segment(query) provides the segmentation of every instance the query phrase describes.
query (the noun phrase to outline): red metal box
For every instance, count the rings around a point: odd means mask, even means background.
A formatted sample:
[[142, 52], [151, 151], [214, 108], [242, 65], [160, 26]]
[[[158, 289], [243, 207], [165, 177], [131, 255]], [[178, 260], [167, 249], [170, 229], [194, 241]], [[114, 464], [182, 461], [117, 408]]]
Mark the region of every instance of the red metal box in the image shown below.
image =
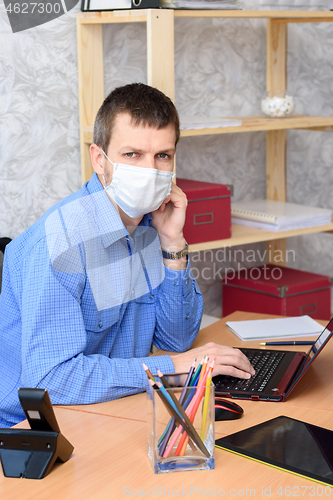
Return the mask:
[[222, 308], [223, 317], [237, 310], [287, 316], [299, 316], [307, 314], [313, 318], [327, 320], [331, 319], [331, 281], [328, 277], [321, 275], [274, 265], [268, 265], [247, 269], [243, 268], [238, 272], [228, 273], [223, 281]]
[[184, 237], [189, 244], [231, 238], [231, 206], [232, 186], [221, 184], [211, 183], [185, 179], [181, 178], [177, 178], [177, 185], [183, 190], [187, 197], [188, 201], [184, 231]]

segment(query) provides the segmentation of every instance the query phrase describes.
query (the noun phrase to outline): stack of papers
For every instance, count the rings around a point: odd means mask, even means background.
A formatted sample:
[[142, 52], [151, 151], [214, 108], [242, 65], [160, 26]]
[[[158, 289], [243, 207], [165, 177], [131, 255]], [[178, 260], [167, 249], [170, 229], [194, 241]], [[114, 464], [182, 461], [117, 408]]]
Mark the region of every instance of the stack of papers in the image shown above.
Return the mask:
[[323, 331], [324, 327], [306, 314], [305, 316], [301, 316], [285, 318], [239, 321], [230, 321], [226, 323], [227, 327], [238, 337], [244, 341], [248, 341], [268, 339], [290, 339], [294, 337], [303, 337], [317, 335]]
[[259, 5], [257, 8], [259, 10], [329, 10], [330, 8], [329, 4], [329, 0], [260, 0]]
[[240, 202], [232, 203], [231, 212], [233, 224], [242, 225], [272, 231], [283, 231], [331, 224], [332, 210], [295, 204], [291, 203], [268, 200], [254, 200], [246, 202]]
[[160, 7], [164, 8], [181, 9], [217, 9], [240, 9], [243, 2], [240, 0], [160, 0]]
[[242, 126], [242, 120], [229, 119], [220, 117], [200, 117], [196, 116], [180, 115], [180, 130], [188, 130], [208, 128], [230, 127], [233, 126]]

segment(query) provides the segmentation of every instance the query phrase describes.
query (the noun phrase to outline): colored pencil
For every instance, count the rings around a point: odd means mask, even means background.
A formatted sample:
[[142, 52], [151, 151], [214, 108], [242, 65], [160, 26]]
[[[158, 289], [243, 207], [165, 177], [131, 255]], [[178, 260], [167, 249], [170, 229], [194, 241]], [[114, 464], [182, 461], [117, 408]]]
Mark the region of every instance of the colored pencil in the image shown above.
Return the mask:
[[[209, 375], [213, 369], [214, 360], [209, 368], [205, 369], [206, 367], [202, 366], [205, 371], [202, 377], [199, 378], [198, 387], [197, 391], [194, 397], [193, 407], [191, 410], [190, 419], [191, 423], [193, 423], [197, 411], [206, 388], [206, 382]], [[184, 432], [181, 439], [175, 452], [175, 456], [179, 455], [180, 456], [184, 456], [185, 452], [188, 441], [188, 436]], [[206, 364], [207, 367], [207, 361]]]
[[[158, 394], [164, 404], [169, 410], [173, 415], [179, 423], [179, 429], [183, 428], [184, 431], [189, 434], [191, 438], [197, 445], [208, 458], [209, 456], [209, 452], [203, 444], [192, 425], [191, 423], [191, 428], [180, 416], [172, 403], [172, 399], [168, 397], [167, 391], [163, 388], [163, 384], [159, 382], [154, 383], [150, 378], [149, 383]], [[194, 430], [196, 435], [193, 435], [193, 428]], [[157, 390], [161, 388], [163, 390]]]
[[205, 431], [207, 419], [209, 404], [211, 388], [212, 378], [212, 372], [214, 364], [214, 359], [210, 368], [206, 381], [206, 385], [204, 399], [203, 409], [202, 420], [201, 431], [200, 436], [203, 441], [205, 436]]
[[[173, 417], [166, 428], [166, 432], [163, 434], [159, 443], [159, 450], [160, 456], [163, 456], [165, 449], [170, 438], [176, 427], [175, 422], [175, 417]], [[179, 404], [183, 405], [187, 392], [187, 388], [191, 381], [195, 368], [196, 360], [194, 360], [189, 371], [185, 381], [184, 386], [179, 399]]]
[[147, 375], [147, 377], [154, 381], [155, 381], [155, 378], [154, 377], [147, 366], [143, 361], [142, 363], [143, 367]]
[[280, 342], [266, 342], [260, 343], [260, 345], [273, 346], [283, 346], [296, 345], [294, 346], [301, 345], [313, 345], [316, 343], [312, 341], [282, 341]]
[[[172, 449], [183, 429], [179, 426], [178, 428], [174, 433], [170, 440], [166, 450], [163, 456], [163, 457], [167, 458], [169, 455]], [[199, 386], [195, 392], [195, 396], [192, 399], [187, 409], [186, 410], [187, 415], [191, 415], [192, 409], [193, 409], [196, 402], [197, 395], [199, 394]], [[202, 386], [204, 392], [205, 388], [205, 385]], [[203, 383], [205, 383], [206, 379], [204, 379]], [[184, 433], [184, 434], [186, 438], [186, 434]], [[208, 373], [209, 372], [207, 372], [206, 377]]]
[[[162, 373], [158, 369], [157, 371], [158, 375], [162, 382], [162, 386], [160, 387], [163, 392], [165, 391], [172, 400], [179, 414], [185, 421], [191, 432], [189, 434], [195, 443], [207, 457], [209, 453], [204, 445], [192, 423], [177, 399], [172, 390], [168, 392], [166, 389], [171, 387], [170, 386]], [[164, 391], [162, 390], [164, 385]], [[157, 383], [158, 387], [160, 385]]]

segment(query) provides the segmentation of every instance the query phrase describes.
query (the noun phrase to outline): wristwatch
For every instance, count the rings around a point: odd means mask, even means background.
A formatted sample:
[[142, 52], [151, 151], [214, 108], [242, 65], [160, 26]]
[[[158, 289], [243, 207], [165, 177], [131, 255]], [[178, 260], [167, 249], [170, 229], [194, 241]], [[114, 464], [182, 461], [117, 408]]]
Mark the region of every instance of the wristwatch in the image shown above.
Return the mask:
[[161, 249], [162, 255], [165, 259], [177, 260], [187, 255], [188, 255], [188, 245], [186, 242], [186, 245], [184, 249], [180, 251], [176, 252], [168, 252]]

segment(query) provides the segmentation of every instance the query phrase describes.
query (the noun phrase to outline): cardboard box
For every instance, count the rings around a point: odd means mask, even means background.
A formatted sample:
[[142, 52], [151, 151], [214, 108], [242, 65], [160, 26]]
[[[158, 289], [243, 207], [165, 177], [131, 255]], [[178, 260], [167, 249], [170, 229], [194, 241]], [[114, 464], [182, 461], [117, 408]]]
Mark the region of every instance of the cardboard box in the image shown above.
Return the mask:
[[221, 184], [211, 183], [185, 179], [178, 177], [176, 183], [186, 194], [188, 200], [188, 204], [184, 229], [184, 237], [189, 244], [225, 239], [231, 237], [231, 206], [232, 186]]
[[287, 316], [295, 316], [308, 315], [315, 319], [329, 320], [331, 316], [331, 279], [322, 275], [274, 265], [267, 265], [248, 269], [243, 269], [238, 272], [226, 275], [223, 282], [222, 301], [222, 311], [223, 317], [237, 310]]

